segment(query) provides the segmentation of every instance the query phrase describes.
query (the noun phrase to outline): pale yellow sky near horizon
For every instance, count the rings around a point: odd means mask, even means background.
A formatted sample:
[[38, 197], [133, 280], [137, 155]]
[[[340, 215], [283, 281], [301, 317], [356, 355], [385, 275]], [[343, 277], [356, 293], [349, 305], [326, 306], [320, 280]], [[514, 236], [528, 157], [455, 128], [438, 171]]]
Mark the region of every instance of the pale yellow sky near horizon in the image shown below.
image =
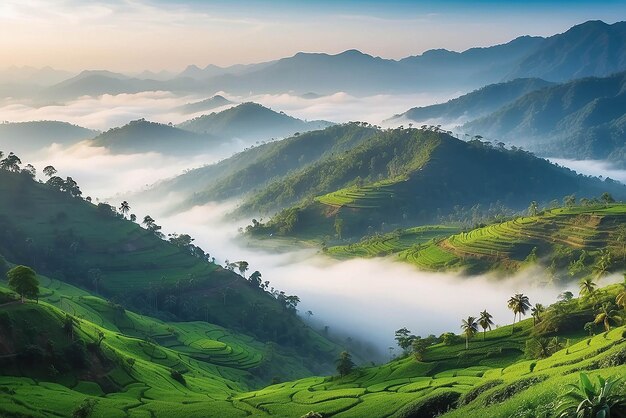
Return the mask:
[[467, 16], [412, 12], [403, 16], [378, 16], [371, 14], [320, 13], [306, 14], [256, 13], [251, 9], [225, 11], [176, 3], [157, 4], [144, 0], [121, 0], [109, 2], [66, 0], [4, 0], [0, 5], [0, 67], [18, 66], [51, 67], [75, 71], [86, 69], [107, 69], [115, 71], [169, 70], [180, 71], [191, 63], [203, 67], [209, 64], [226, 65], [267, 61], [295, 54], [299, 51], [337, 53], [349, 49], [357, 49], [373, 55], [396, 59], [434, 48], [462, 50], [475, 46], [486, 46], [506, 42], [518, 36], [526, 34], [546, 36], [561, 32], [586, 19], [579, 15], [541, 16], [527, 20], [515, 15], [507, 20], [496, 14], [483, 16], [480, 20]]

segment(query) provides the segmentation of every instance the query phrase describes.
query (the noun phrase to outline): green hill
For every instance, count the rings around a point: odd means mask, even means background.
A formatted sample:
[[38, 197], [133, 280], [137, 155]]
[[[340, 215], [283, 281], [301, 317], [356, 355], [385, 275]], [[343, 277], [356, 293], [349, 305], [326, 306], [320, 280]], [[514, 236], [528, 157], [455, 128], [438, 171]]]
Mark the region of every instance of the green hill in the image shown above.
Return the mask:
[[597, 203], [584, 206], [574, 206], [545, 210], [534, 216], [520, 217], [459, 233], [459, 227], [447, 226], [417, 227], [369, 237], [357, 243], [327, 248], [326, 254], [339, 258], [390, 256], [428, 270], [463, 270], [470, 273], [481, 273], [487, 271], [513, 272], [528, 267], [539, 265], [548, 270], [549, 274], [546, 279], [570, 281], [589, 275], [602, 275], [625, 268], [624, 257], [626, 253], [626, 204], [604, 204]]
[[535, 91], [554, 84], [537, 78], [528, 78], [514, 80], [496, 84], [491, 84], [459, 97], [440, 104], [413, 108], [401, 114], [395, 115], [386, 122], [392, 123], [397, 122], [412, 121], [418, 123], [430, 123], [434, 120], [444, 123], [455, 123], [470, 120], [487, 115], [512, 102], [530, 92]]
[[219, 142], [215, 138], [209, 135], [200, 135], [171, 126], [139, 119], [121, 127], [113, 128], [95, 137], [90, 143], [94, 146], [105, 147], [115, 153], [136, 153], [157, 152], [165, 154], [175, 154], [190, 155], [197, 152], [208, 151]]
[[477, 140], [463, 142], [442, 132], [413, 129], [396, 129], [382, 132], [343, 154], [332, 156], [274, 182], [245, 201], [239, 209], [239, 214], [268, 213], [299, 202], [294, 206], [281, 212], [265, 225], [258, 225], [250, 230], [258, 236], [273, 234], [321, 238], [339, 235], [343, 238], [358, 237], [378, 231], [389, 231], [399, 226], [428, 224], [453, 211], [455, 207], [489, 206], [497, 203], [515, 209], [525, 209], [532, 200], [547, 202], [573, 193], [582, 196], [597, 196], [607, 190], [619, 198], [626, 196], [626, 188], [619, 183], [581, 176], [570, 170], [552, 164], [525, 151], [492, 146]]
[[[598, 311], [598, 305], [613, 302], [624, 287], [616, 285], [596, 290], [591, 298], [571, 299], [566, 297], [544, 310], [539, 317], [479, 333], [469, 340], [468, 349], [463, 338], [452, 333], [424, 338], [423, 348], [415, 355], [401, 353], [399, 357], [384, 365], [354, 369], [342, 377], [311, 377], [252, 390], [257, 382], [251, 372], [265, 363], [288, 362], [280, 353], [269, 354], [268, 349], [241, 335], [204, 323], [167, 323], [127, 311], [65, 284], [42, 277], [42, 296], [39, 302], [20, 303], [0, 284], [0, 346], [0, 412], [6, 416], [67, 416], [80, 408], [92, 410], [88, 417], [134, 417], [209, 416], [232, 417], [257, 416], [299, 417], [313, 411], [329, 417], [364, 417], [456, 416], [473, 417], [550, 416], [567, 383], [576, 383], [581, 370], [592, 376], [623, 376], [626, 372], [626, 328], [622, 326], [604, 331], [601, 325], [587, 327]], [[626, 386], [616, 386], [616, 393], [626, 396]]]
[[248, 142], [252, 141], [267, 140], [271, 138], [291, 136], [296, 133], [326, 128], [332, 123], [324, 121], [315, 121], [307, 122], [287, 115], [282, 112], [277, 112], [256, 103], [247, 102], [220, 112], [201, 116], [179, 124], [179, 128], [200, 134], [206, 134], [225, 139], [238, 139]]
[[284, 293], [270, 293], [267, 289], [215, 264], [207, 252], [183, 240], [163, 241], [156, 226], [148, 230], [124, 218], [106, 203], [95, 205], [56, 189], [52, 185], [37, 183], [26, 173], [13, 173], [0, 170], [0, 196], [7, 196], [0, 201], [0, 253], [13, 262], [32, 266], [41, 273], [89, 289], [134, 310], [167, 320], [208, 321], [234, 331], [245, 332], [264, 342], [273, 342], [283, 347], [298, 348], [300, 356], [313, 358], [320, 367], [327, 367], [333, 354], [319, 348], [318, 342], [324, 339], [303, 325], [295, 313], [295, 307]]
[[586, 78], [532, 92], [489, 115], [463, 125], [465, 131], [519, 145], [523, 145], [544, 155], [578, 159], [606, 159], [621, 164], [626, 154], [623, 133], [626, 121], [624, 117], [626, 74], [622, 72], [605, 78]]
[[187, 114], [201, 112], [203, 112], [235, 103], [220, 95], [215, 95], [215, 96], [196, 102], [188, 103], [175, 109], [182, 113]]
[[170, 193], [175, 193], [183, 196], [182, 206], [187, 208], [196, 205], [243, 195], [258, 190], [272, 180], [303, 168], [321, 159], [347, 150], [361, 143], [377, 132], [374, 128], [355, 123], [330, 126], [323, 130], [308, 132], [279, 141], [263, 144], [241, 152], [216, 164], [210, 165], [189, 171], [172, 179], [161, 182], [142, 194], [142, 198], [155, 198]]

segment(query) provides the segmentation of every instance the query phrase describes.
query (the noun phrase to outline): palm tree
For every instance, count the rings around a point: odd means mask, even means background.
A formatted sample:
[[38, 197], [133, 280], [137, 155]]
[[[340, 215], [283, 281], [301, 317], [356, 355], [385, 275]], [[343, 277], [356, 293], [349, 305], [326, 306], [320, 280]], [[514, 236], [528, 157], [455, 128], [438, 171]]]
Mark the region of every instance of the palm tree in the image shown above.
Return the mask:
[[469, 347], [469, 339], [473, 337], [478, 331], [478, 324], [475, 317], [470, 316], [466, 319], [462, 320], [461, 328], [466, 339], [466, 349], [470, 348]]
[[521, 321], [521, 316], [523, 315], [525, 316], [527, 311], [530, 309], [531, 305], [527, 296], [521, 293], [517, 293], [509, 299], [508, 304], [508, 308], [514, 312], [514, 317], [512, 333], [514, 331], [514, 327], [515, 321], [518, 313]]
[[599, 309], [594, 321], [595, 324], [603, 324], [606, 331], [610, 331], [611, 324], [617, 324], [622, 322], [622, 319], [616, 309], [613, 309], [613, 305], [609, 302], [605, 302]]
[[545, 307], [541, 304], [538, 303], [534, 305], [534, 306], [531, 310], [531, 314], [533, 318], [533, 325], [536, 325], [537, 322], [541, 322], [541, 316], [545, 311]]
[[590, 278], [585, 278], [587, 279], [583, 279], [580, 283], [580, 293], [579, 291], [580, 296], [587, 296], [591, 297], [594, 296], [595, 290], [596, 292], [597, 284]]
[[626, 309], [626, 273], [624, 276], [624, 282], [621, 284], [622, 288], [621, 290], [616, 297], [615, 301], [618, 306], [624, 308], [622, 309]]
[[480, 317], [479, 315], [478, 323], [483, 329], [483, 341], [485, 340], [485, 336], [486, 332], [487, 329], [491, 330], [492, 325], [494, 325], [493, 321], [492, 320], [493, 316], [485, 310], [481, 312], [480, 313]]
[[125, 218], [126, 216], [130, 210], [130, 207], [128, 202], [127, 201], [123, 201], [120, 206], [119, 209]]
[[601, 252], [599, 261], [595, 264], [594, 269], [596, 273], [596, 278], [599, 279], [606, 275], [608, 273], [612, 263], [611, 253], [606, 249]]
[[602, 417], [621, 416], [626, 410], [626, 400], [623, 395], [619, 393], [618, 384], [621, 378], [617, 377], [611, 377], [605, 380], [602, 376], [597, 376], [597, 385], [593, 384], [589, 378], [585, 373], [580, 373], [578, 385], [572, 384], [568, 385], [568, 390], [560, 396], [555, 412], [555, 416], [559, 418], [580, 417]]

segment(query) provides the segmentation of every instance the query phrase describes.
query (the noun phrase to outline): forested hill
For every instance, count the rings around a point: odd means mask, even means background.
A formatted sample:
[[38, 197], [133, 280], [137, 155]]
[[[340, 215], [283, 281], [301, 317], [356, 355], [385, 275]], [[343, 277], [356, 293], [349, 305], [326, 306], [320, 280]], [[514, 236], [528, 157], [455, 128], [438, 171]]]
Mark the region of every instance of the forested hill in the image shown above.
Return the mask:
[[390, 123], [407, 123], [411, 122], [433, 124], [433, 120], [443, 124], [460, 123], [475, 119], [493, 112], [530, 92], [535, 91], [554, 84], [541, 79], [532, 78], [514, 80], [496, 84], [491, 84], [456, 98], [443, 103], [410, 109], [402, 114], [398, 114], [386, 121]]
[[605, 78], [586, 78], [532, 92], [489, 115], [463, 125], [464, 130], [470, 133], [529, 147], [545, 155], [579, 159], [606, 159], [623, 164], [626, 148], [623, 132], [626, 126], [626, 120], [623, 109], [626, 104], [626, 73], [622, 72]]
[[41, 273], [90, 290], [127, 307], [167, 320], [206, 321], [246, 333], [263, 342], [272, 341], [284, 347], [299, 347], [303, 355], [311, 355], [327, 366], [331, 360], [316, 342], [322, 338], [304, 325], [294, 313], [299, 300], [293, 295], [269, 291], [268, 284], [260, 280], [244, 279], [248, 264], [230, 263], [224, 268], [216, 264], [209, 251], [193, 244], [192, 237], [183, 233], [164, 236], [157, 222], [148, 215], [136, 217], [131, 208], [103, 203], [93, 204], [88, 197], [83, 199], [79, 186], [69, 177], [65, 179], [54, 175], [44, 184], [34, 181], [28, 171], [20, 171], [19, 166], [2, 166], [6, 168], [0, 171], [0, 195], [5, 196], [0, 201], [0, 253], [12, 262], [31, 266]]
[[397, 129], [381, 132], [348, 152], [322, 160], [307, 168], [277, 180], [249, 199], [240, 207], [239, 214], [269, 213], [297, 203], [296, 206], [281, 213], [269, 222], [271, 232], [291, 234], [312, 233], [318, 236], [335, 235], [335, 224], [340, 218], [344, 236], [363, 236], [367, 230], [379, 230], [383, 223], [387, 226], [406, 224], [415, 225], [432, 221], [441, 215], [451, 212], [455, 206], [491, 205], [497, 202], [512, 208], [526, 208], [531, 200], [547, 201], [571, 194], [594, 197], [606, 191], [613, 193], [616, 198], [626, 198], [626, 187], [609, 179], [605, 181], [580, 175], [566, 168], [560, 167], [520, 149], [506, 149], [476, 140], [465, 142], [439, 131], [415, 129]]
[[296, 171], [326, 157], [344, 152], [363, 142], [376, 133], [376, 129], [366, 124], [349, 123], [329, 127], [325, 129], [300, 134], [283, 140], [266, 143], [241, 152], [218, 163], [193, 170], [169, 180], [163, 181], [141, 194], [143, 198], [162, 196], [172, 192], [181, 197], [182, 203], [178, 208], [188, 208], [194, 205], [240, 196], [257, 190], [273, 179], [280, 178], [291, 172]]

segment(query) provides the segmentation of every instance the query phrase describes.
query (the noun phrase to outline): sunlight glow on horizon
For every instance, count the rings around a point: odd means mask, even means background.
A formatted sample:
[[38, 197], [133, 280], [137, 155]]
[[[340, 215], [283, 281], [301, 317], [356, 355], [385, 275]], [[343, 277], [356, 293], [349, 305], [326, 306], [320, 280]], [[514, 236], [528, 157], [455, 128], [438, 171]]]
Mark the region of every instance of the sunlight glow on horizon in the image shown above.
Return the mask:
[[[16, 66], [51, 67], [76, 71], [84, 69], [109, 69], [115, 71], [169, 70], [177, 72], [192, 64], [204, 67], [209, 64], [224, 66], [268, 61], [292, 55], [300, 51], [337, 53], [354, 48], [371, 55], [396, 59], [421, 53], [428, 49], [443, 48], [459, 51], [475, 46], [487, 46], [507, 42], [521, 35], [549, 36], [589, 19], [601, 19], [611, 23], [626, 18], [626, 8], [615, 2], [532, 2], [524, 9], [516, 1], [505, 6], [488, 1], [481, 1], [471, 8], [461, 2], [411, 2], [405, 1], [379, 2], [368, 0], [361, 3], [353, 1], [323, 2], [239, 1], [232, 2], [216, 1], [139, 0], [93, 1], [65, 0], [5, 0], [0, 6], [0, 57], [3, 67]], [[545, 13], [547, 4], [563, 9], [561, 13]]]

